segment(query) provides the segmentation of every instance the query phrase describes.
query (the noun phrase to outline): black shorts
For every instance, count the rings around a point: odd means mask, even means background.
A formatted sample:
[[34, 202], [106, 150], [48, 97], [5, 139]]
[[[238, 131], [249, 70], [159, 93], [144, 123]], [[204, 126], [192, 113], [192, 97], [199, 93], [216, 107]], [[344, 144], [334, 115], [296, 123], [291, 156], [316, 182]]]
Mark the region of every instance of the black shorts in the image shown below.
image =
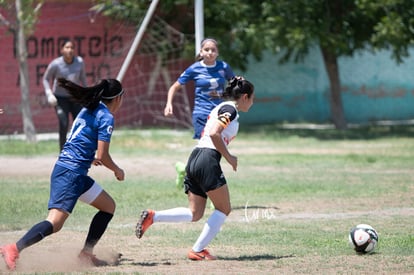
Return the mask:
[[198, 195], [202, 197], [207, 198], [207, 192], [214, 190], [226, 184], [226, 180], [223, 173], [220, 165], [221, 155], [219, 152], [213, 149], [205, 148], [195, 148], [192, 152], [188, 160], [186, 168], [186, 176], [184, 181], [185, 193], [189, 191], [194, 194]]

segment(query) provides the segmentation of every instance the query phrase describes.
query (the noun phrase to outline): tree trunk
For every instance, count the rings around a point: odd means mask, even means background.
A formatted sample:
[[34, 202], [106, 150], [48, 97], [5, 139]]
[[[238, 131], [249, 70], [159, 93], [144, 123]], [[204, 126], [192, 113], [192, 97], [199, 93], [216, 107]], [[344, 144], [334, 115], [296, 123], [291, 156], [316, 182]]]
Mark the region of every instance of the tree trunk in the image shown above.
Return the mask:
[[347, 123], [345, 118], [341, 95], [341, 87], [339, 74], [339, 70], [337, 60], [337, 56], [328, 49], [321, 46], [321, 50], [325, 66], [329, 80], [330, 84], [330, 101], [331, 117], [332, 121], [336, 128], [342, 130], [347, 129]]
[[16, 6], [17, 30], [17, 51], [19, 63], [19, 74], [21, 94], [21, 104], [23, 124], [23, 130], [25, 135], [28, 142], [36, 142], [36, 132], [32, 117], [30, 105], [29, 90], [29, 77], [27, 61], [27, 51], [25, 41], [24, 27], [23, 18], [21, 18], [22, 11], [21, 8], [21, 0], [16, 0], [15, 4]]

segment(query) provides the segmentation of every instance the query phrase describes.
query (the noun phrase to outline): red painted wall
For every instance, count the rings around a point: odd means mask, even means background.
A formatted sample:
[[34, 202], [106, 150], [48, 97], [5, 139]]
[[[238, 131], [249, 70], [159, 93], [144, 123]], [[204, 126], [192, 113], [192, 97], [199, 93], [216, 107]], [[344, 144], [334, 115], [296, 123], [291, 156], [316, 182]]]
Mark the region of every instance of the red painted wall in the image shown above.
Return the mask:
[[[115, 23], [101, 15], [97, 15], [89, 11], [93, 1], [46, 1], [41, 10], [41, 14], [34, 33], [27, 37], [28, 62], [29, 68], [31, 111], [37, 132], [57, 132], [57, 120], [53, 109], [47, 105], [42, 82], [42, 77], [49, 62], [60, 55], [60, 45], [63, 40], [70, 39], [75, 42], [75, 52], [84, 58], [86, 66], [88, 85], [92, 85], [102, 78], [110, 77], [116, 78], [136, 34], [137, 27], [128, 25], [124, 22]], [[156, 56], [137, 53], [122, 83], [127, 91], [123, 107], [116, 120], [119, 126], [126, 125], [130, 126], [154, 124], [160, 122], [148, 111], [139, 113], [136, 109], [143, 97], [147, 100], [151, 97], [151, 106], [146, 106], [152, 111], [161, 114], [165, 103], [168, 86], [177, 78], [179, 74], [188, 64], [183, 61], [167, 64], [170, 81], [160, 76], [155, 78], [156, 88], [159, 93], [152, 93], [149, 97], [147, 83], [153, 69]], [[22, 133], [22, 119], [20, 107], [21, 94], [19, 84], [19, 71], [14, 42], [14, 35], [7, 31], [5, 25], [0, 25], [0, 78], [2, 82], [0, 86], [0, 107], [5, 111], [0, 117], [0, 134]], [[8, 21], [13, 21], [13, 15], [8, 14], [6, 10], [0, 10], [3, 15], [9, 15]]]

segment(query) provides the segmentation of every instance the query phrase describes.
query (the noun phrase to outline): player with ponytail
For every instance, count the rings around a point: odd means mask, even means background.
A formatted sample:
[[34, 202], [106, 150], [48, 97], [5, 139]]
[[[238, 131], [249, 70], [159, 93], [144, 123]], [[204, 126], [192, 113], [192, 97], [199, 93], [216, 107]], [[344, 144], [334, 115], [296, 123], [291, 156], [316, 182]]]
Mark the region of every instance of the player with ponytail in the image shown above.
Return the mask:
[[0, 251], [9, 269], [14, 271], [19, 253], [24, 249], [40, 241], [47, 236], [59, 231], [79, 200], [92, 206], [98, 210], [91, 222], [84, 246], [79, 255], [81, 261], [96, 266], [108, 265], [108, 263], [97, 258], [93, 253], [93, 249], [104, 233], [114, 214], [115, 208], [115, 203], [112, 197], [93, 179], [88, 174], [89, 169], [92, 165], [103, 165], [113, 172], [116, 179], [120, 181], [124, 181], [124, 172], [112, 159], [109, 153], [109, 146], [114, 124], [114, 114], [118, 111], [122, 103], [124, 91], [120, 82], [115, 79], [105, 79], [95, 86], [89, 87], [82, 87], [71, 81], [59, 77], [58, 85], [66, 89], [74, 101], [80, 103], [83, 107], [73, 123], [70, 133], [55, 164], [51, 177], [50, 192], [48, 207], [49, 212], [47, 218], [35, 225], [17, 242], [0, 247]]
[[184, 184], [189, 203], [188, 208], [181, 207], [160, 211], [156, 211], [149, 209], [142, 211], [136, 230], [137, 237], [141, 238], [148, 228], [155, 222], [196, 222], [203, 217], [208, 197], [214, 206], [214, 211], [208, 219], [200, 235], [187, 256], [190, 260], [213, 260], [217, 258], [210, 254], [206, 247], [218, 233], [231, 210], [230, 198], [227, 183], [220, 165], [220, 161], [223, 156], [233, 169], [237, 171], [237, 157], [230, 153], [227, 146], [237, 135], [239, 126], [238, 120], [239, 116], [239, 111], [248, 112], [253, 103], [254, 95], [254, 86], [242, 77], [234, 77], [229, 82], [223, 94], [225, 101], [214, 108], [210, 113], [200, 139], [190, 156], [187, 163]]

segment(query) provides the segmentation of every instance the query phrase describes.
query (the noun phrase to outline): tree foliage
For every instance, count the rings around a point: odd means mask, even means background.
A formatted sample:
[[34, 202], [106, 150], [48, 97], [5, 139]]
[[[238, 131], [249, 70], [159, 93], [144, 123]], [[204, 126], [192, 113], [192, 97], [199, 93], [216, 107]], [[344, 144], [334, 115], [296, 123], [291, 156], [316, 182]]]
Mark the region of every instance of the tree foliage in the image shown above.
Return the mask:
[[[342, 105], [338, 62], [338, 58], [342, 56], [352, 56], [359, 51], [366, 51], [389, 50], [396, 62], [403, 62], [405, 58], [409, 56], [409, 49], [413, 45], [414, 31], [414, 6], [412, 0], [276, 0], [264, 0], [260, 1], [242, 0], [210, 0], [204, 2], [204, 14], [205, 36], [214, 37], [224, 46], [219, 47], [221, 56], [234, 67], [243, 70], [247, 69], [249, 56], [253, 56], [260, 61], [263, 51], [270, 50], [281, 55], [280, 62], [294, 61], [298, 62], [308, 55], [311, 48], [320, 48], [330, 83], [330, 100], [332, 121], [338, 129], [346, 129], [346, 122]], [[189, 20], [185, 20], [191, 11], [182, 7], [193, 8], [194, 0], [162, 0], [160, 4], [160, 10], [170, 24], [179, 25], [181, 30], [188, 30], [188, 24]], [[118, 16], [129, 12], [128, 18], [133, 19], [134, 9], [142, 9], [149, 2], [132, 0], [118, 1], [107, 1], [101, 0], [101, 6], [110, 13], [116, 12]], [[177, 15], [184, 10], [185, 14]]]
[[[208, 1], [204, 1], [204, 24], [205, 28], [204, 33], [206, 37], [215, 37], [219, 42], [220, 55], [227, 61], [231, 63], [234, 68], [246, 69], [248, 64], [248, 57], [252, 55], [259, 59], [263, 50], [263, 43], [258, 37], [256, 31], [256, 25], [259, 19], [255, 14], [260, 13], [259, 5], [260, 1], [233, 1], [212, 0]], [[167, 22], [172, 25], [177, 27], [180, 31], [190, 36], [194, 36], [194, 0], [161, 0], [158, 5], [158, 14]], [[145, 12], [149, 5], [149, 1], [141, 0], [135, 1], [131, 0], [121, 1], [115, 1], [101, 0], [93, 9], [116, 18], [129, 20], [135, 24], [139, 24]], [[190, 56], [194, 57], [194, 46], [192, 42], [187, 49], [185, 56]], [[251, 12], [254, 8], [258, 10], [255, 12]]]
[[[352, 56], [356, 51], [365, 50], [373, 51], [382, 49], [391, 50], [392, 56], [397, 62], [403, 62], [404, 58], [409, 56], [409, 48], [413, 45], [414, 21], [414, 6], [412, 0], [294, 0], [264, 0], [260, 1], [242, 0], [210, 0], [204, 2], [204, 12], [205, 36], [215, 37], [221, 44], [227, 46], [220, 48], [221, 55], [225, 57], [233, 67], [245, 70], [248, 64], [248, 57], [253, 56], [259, 60], [264, 50], [271, 50], [275, 52], [283, 52], [281, 62], [292, 60], [297, 62], [303, 59], [308, 53], [311, 47], [319, 46], [330, 49], [337, 56]], [[164, 19], [184, 32], [190, 34], [194, 32], [193, 15], [194, 0], [164, 0], [159, 2], [159, 10]], [[102, 0], [94, 7], [107, 15], [138, 22], [149, 5], [149, 0], [128, 0], [120, 1]]]
[[8, 27], [10, 32], [15, 32], [17, 28], [16, 23], [16, 17], [21, 18], [21, 22], [24, 28], [25, 35], [29, 35], [33, 32], [44, 0], [21, 0], [21, 10], [19, 14], [16, 14], [16, 5], [15, 0], [0, 0], [0, 6], [6, 10], [10, 12], [6, 15], [0, 13], [0, 22]]
[[413, 43], [413, 21], [414, 6], [411, 0], [340, 0], [336, 1], [320, 0], [298, 0], [294, 1], [284, 0], [278, 0], [276, 5], [274, 1], [262, 1], [264, 37], [266, 41], [266, 46], [276, 51], [282, 49], [286, 50], [282, 60], [285, 61], [292, 57], [297, 61], [302, 59], [307, 54], [310, 47], [317, 46], [330, 49], [335, 56], [352, 56], [355, 52], [363, 50], [374, 51], [383, 49], [391, 50], [393, 58], [398, 62], [402, 62], [409, 54], [409, 48]]

